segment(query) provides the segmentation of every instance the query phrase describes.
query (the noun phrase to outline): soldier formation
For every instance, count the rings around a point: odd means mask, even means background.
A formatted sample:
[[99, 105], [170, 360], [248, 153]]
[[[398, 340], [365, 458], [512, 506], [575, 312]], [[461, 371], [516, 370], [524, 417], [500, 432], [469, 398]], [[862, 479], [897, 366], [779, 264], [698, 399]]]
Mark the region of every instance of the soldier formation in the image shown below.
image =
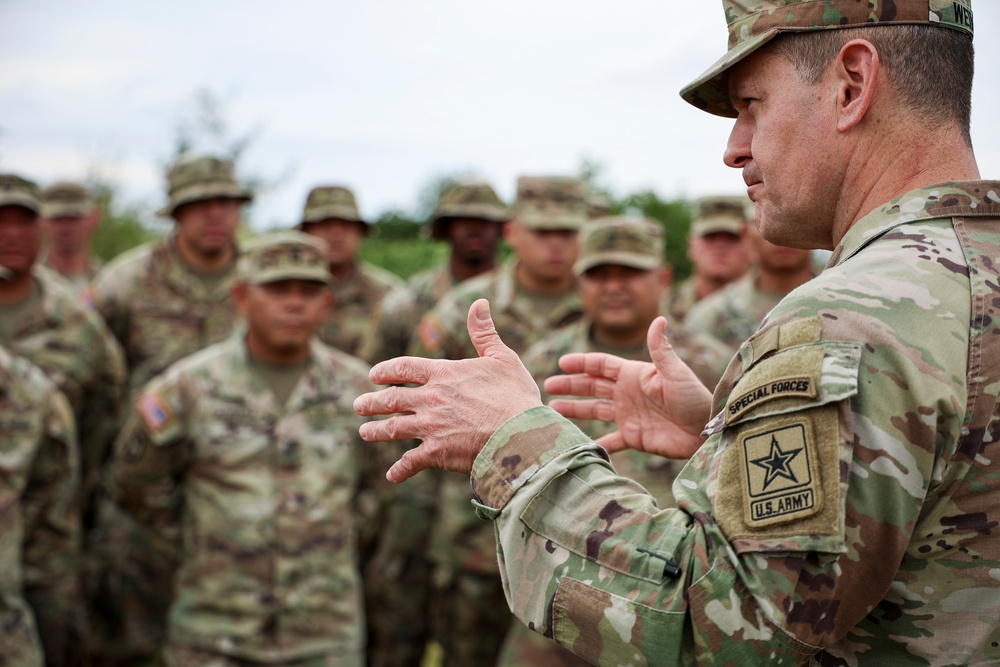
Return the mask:
[[[573, 177], [522, 175], [511, 207], [482, 179], [457, 180], [442, 191], [426, 231], [449, 248], [444, 263], [406, 279], [359, 259], [370, 230], [349, 187], [325, 184], [309, 191], [296, 228], [237, 241], [242, 206], [254, 198], [225, 158], [187, 154], [170, 167], [164, 217], [174, 220], [171, 235], [100, 264], [89, 248], [100, 218], [91, 192], [71, 181], [39, 186], [15, 174], [0, 174], [0, 665], [97, 667], [285, 665], [289, 667], [460, 667], [645, 664], [985, 665], [1000, 662], [997, 441], [1000, 332], [1000, 183], [979, 180], [967, 134], [972, 28], [968, 1], [898, 0], [890, 8], [785, 0], [727, 4], [731, 51], [682, 93], [696, 107], [737, 120], [724, 159], [744, 172], [751, 197], [721, 194], [694, 202], [687, 248], [693, 275], [675, 286], [659, 221], [613, 214], [612, 202]], [[920, 96], [945, 75], [903, 72], [912, 53], [932, 53], [947, 64], [950, 89], [927, 102]], [[835, 248], [826, 269], [801, 247]], [[915, 147], [884, 143], [891, 122]]]

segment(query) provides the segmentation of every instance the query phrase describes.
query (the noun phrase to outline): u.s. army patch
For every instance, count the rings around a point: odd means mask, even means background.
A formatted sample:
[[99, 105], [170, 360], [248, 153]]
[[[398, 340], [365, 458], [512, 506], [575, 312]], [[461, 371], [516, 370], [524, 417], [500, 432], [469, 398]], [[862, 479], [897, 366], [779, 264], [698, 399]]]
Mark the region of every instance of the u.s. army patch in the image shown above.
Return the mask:
[[810, 421], [799, 420], [779, 426], [744, 433], [740, 439], [743, 489], [746, 495], [744, 505], [746, 526], [756, 528], [793, 521], [814, 515], [822, 509], [823, 495], [818, 473], [816, 448]]

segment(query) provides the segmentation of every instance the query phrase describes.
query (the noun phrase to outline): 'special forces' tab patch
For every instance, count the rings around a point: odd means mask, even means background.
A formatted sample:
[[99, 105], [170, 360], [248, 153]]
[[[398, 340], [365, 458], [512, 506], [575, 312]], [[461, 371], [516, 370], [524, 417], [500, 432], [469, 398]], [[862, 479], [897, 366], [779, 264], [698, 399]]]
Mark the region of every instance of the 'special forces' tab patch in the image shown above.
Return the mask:
[[749, 410], [771, 400], [790, 397], [800, 397], [815, 398], [817, 391], [817, 383], [815, 378], [808, 376], [796, 376], [792, 377], [782, 377], [769, 380], [736, 397], [728, 402], [726, 409], [726, 421], [730, 422], [737, 419]]
[[747, 498], [744, 506], [746, 526], [758, 528], [808, 517], [818, 513], [822, 506], [822, 490], [819, 483], [814, 439], [809, 421], [802, 420], [775, 428], [748, 432], [741, 438], [743, 485]]

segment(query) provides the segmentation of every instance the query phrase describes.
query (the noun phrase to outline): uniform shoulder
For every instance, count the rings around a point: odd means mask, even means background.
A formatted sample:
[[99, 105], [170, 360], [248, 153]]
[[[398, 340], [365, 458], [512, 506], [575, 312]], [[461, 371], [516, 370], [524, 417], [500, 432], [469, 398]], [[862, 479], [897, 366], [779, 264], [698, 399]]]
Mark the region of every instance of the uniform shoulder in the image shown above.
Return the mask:
[[368, 262], [361, 262], [359, 265], [359, 271], [366, 279], [384, 290], [388, 290], [403, 285], [404, 281], [396, 274], [383, 268]]
[[98, 273], [94, 280], [94, 284], [100, 287], [116, 284], [124, 286], [131, 283], [132, 279], [146, 270], [158, 252], [162, 252], [166, 242], [160, 240], [141, 245], [126, 251], [108, 261]]
[[367, 389], [371, 384], [369, 378], [370, 365], [360, 358], [338, 349], [329, 346], [314, 338], [313, 343], [313, 355], [322, 368], [337, 377], [344, 379], [349, 379], [352, 384], [357, 383], [362, 385]]

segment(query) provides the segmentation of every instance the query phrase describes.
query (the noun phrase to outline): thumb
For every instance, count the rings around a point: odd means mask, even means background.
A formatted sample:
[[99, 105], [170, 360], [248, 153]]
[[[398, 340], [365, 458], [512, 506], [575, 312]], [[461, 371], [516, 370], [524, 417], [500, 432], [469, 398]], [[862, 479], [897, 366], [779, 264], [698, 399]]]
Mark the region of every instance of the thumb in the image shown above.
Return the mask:
[[647, 345], [652, 361], [661, 375], [669, 376], [668, 368], [677, 361], [677, 356], [667, 336], [667, 320], [660, 315], [651, 324], [647, 334]]
[[509, 350], [500, 339], [490, 314], [489, 303], [486, 299], [477, 299], [470, 308], [467, 321], [468, 333], [480, 357], [495, 356]]

